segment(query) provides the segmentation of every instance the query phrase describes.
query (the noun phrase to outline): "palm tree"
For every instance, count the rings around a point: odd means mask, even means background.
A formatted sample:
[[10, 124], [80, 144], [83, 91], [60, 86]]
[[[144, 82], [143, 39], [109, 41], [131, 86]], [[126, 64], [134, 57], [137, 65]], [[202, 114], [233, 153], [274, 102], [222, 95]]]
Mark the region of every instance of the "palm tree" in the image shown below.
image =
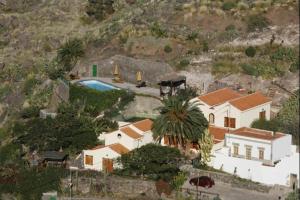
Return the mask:
[[191, 103], [187, 101], [184, 101], [179, 98], [175, 97], [171, 97], [163, 101], [164, 106], [160, 108], [160, 116], [155, 120], [153, 124], [152, 129], [154, 136], [158, 138], [159, 142], [164, 136], [168, 136], [171, 138], [176, 140], [183, 147], [185, 146], [185, 142], [188, 140], [193, 142], [197, 142], [201, 136], [205, 131], [208, 127], [208, 123], [206, 119], [200, 109], [198, 108], [197, 103]]

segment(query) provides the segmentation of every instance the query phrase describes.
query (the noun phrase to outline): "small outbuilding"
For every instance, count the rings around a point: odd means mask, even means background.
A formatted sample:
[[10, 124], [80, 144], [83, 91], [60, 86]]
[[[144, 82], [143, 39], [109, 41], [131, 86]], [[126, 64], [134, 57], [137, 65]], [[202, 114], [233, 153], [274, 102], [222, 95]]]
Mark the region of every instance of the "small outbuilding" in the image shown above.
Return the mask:
[[[176, 93], [176, 91], [183, 83], [185, 90], [186, 88], [186, 78], [187, 77], [174, 74], [170, 74], [172, 75], [168, 75], [160, 79], [162, 80], [157, 84], [160, 86], [160, 96], [164, 96], [167, 95], [171, 96]], [[163, 90], [166, 89], [168, 90]]]
[[41, 153], [40, 165], [41, 163], [44, 166], [49, 166], [62, 167], [66, 167], [68, 158], [68, 154], [64, 153], [65, 152], [55, 151], [45, 151]]

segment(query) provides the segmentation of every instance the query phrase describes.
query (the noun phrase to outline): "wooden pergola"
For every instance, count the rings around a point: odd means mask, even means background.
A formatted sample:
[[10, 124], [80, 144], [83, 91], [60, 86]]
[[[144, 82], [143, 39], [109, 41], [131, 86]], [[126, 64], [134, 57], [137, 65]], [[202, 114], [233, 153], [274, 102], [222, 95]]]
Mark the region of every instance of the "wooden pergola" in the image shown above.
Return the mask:
[[[160, 87], [160, 96], [164, 96], [166, 95], [171, 96], [176, 93], [176, 89], [183, 84], [184, 84], [184, 88], [186, 89], [186, 78], [187, 77], [183, 76], [172, 74], [173, 75], [164, 76], [158, 84]], [[163, 89], [163, 87], [168, 87], [171, 89], [167, 92], [164, 92]]]

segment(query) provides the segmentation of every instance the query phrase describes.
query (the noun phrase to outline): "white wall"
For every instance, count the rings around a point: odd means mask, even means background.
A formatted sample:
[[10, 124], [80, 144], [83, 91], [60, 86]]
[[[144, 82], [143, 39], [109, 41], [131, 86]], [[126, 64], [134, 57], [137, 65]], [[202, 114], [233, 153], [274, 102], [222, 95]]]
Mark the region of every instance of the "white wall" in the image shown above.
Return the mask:
[[291, 149], [292, 139], [291, 135], [286, 134], [285, 136], [278, 138], [272, 141], [273, 148], [272, 149], [273, 157], [273, 161], [275, 161], [279, 160], [284, 157], [288, 155], [291, 155], [292, 151]]
[[233, 134], [226, 134], [225, 137], [225, 142], [227, 147], [231, 148], [231, 155], [233, 155], [233, 145], [234, 143], [239, 144], [239, 155], [246, 156], [246, 145], [251, 146], [252, 146], [251, 155], [253, 157], [257, 159], [259, 158], [259, 148], [264, 148], [264, 160], [271, 160], [271, 141], [265, 140], [256, 139], [252, 139], [247, 137], [238, 136]]
[[240, 126], [243, 127], [251, 127], [252, 122], [258, 119], [259, 119], [259, 113], [264, 110], [265, 110], [266, 114], [266, 119], [269, 120], [270, 120], [270, 112], [271, 104], [270, 102], [265, 104], [257, 106], [257, 107], [249, 109], [249, 110], [242, 111], [240, 117], [241, 122]]
[[[120, 155], [108, 147], [102, 147], [104, 148], [93, 150], [83, 150], [83, 156], [84, 168], [86, 169], [90, 169], [100, 171], [103, 169], [102, 164], [102, 159], [105, 158], [114, 159], [119, 157]], [[93, 165], [86, 165], [85, 162], [85, 156], [88, 155], [93, 156]]]
[[289, 177], [291, 173], [296, 174], [298, 178], [298, 187], [299, 185], [299, 153], [295, 153], [291, 156], [282, 158], [282, 159], [275, 167], [263, 166], [261, 162], [239, 158], [232, 157], [228, 157], [227, 154], [221, 151], [216, 151], [209, 165], [219, 170], [222, 166], [223, 171], [233, 174], [235, 166], [237, 169], [237, 175], [243, 178], [250, 179], [253, 181], [271, 185], [277, 184], [282, 185], [289, 186]]
[[203, 102], [197, 98], [195, 98], [191, 100], [191, 102], [198, 101], [201, 105], [198, 106], [200, 110], [201, 110], [208, 121], [209, 121], [209, 113], [213, 113], [215, 117], [215, 124], [213, 125], [220, 127], [224, 127], [224, 118], [227, 117], [235, 118], [236, 120], [236, 128], [247, 127], [251, 127], [252, 122], [257, 119], [259, 119], [259, 112], [260, 112], [264, 109], [266, 112], [266, 119], [269, 120], [270, 118], [270, 111], [271, 103], [269, 102], [265, 104], [249, 109], [250, 110], [241, 111], [227, 102], [220, 105], [214, 106], [214, 109], [211, 109], [211, 106], [208, 105]]
[[[130, 137], [124, 133], [119, 130], [112, 132], [105, 135], [105, 146], [117, 143], [119, 143], [121, 144], [130, 150], [132, 150], [138, 146], [138, 141]], [[121, 134], [121, 137], [119, 138], [118, 139], [118, 134]]]

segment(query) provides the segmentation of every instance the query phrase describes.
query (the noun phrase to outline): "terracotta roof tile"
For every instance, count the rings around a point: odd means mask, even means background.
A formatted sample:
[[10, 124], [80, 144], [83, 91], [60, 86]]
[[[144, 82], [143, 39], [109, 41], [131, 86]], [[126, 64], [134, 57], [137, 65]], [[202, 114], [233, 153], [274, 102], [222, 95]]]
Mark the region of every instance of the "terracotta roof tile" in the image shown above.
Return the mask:
[[223, 139], [224, 141], [225, 135], [228, 131], [228, 129], [226, 128], [211, 126], [209, 126], [209, 132], [212, 136], [213, 134], [214, 139], [214, 143], [218, 143], [222, 141]]
[[271, 101], [271, 99], [265, 96], [261, 93], [259, 92], [258, 92], [245, 96], [241, 97], [230, 101], [230, 104], [242, 111], [247, 110], [251, 108], [256, 107], [256, 106], [264, 104]]
[[142, 137], [142, 135], [141, 135], [135, 131], [131, 128], [127, 126], [128, 127], [121, 128], [120, 131], [121, 131], [130, 137], [134, 139], [137, 139]]
[[130, 150], [125, 147], [122, 145], [118, 143], [113, 144], [108, 146], [110, 149], [111, 147], [111, 149], [119, 154], [125, 154], [129, 152]]
[[230, 132], [230, 134], [232, 134], [247, 137], [260, 139], [267, 140], [273, 140], [281, 137], [285, 135], [285, 134], [278, 132], [275, 133], [273, 137], [272, 133], [274, 132], [270, 131], [269, 131], [258, 129], [243, 127], [241, 128], [240, 128]]
[[144, 119], [146, 120], [139, 121], [132, 124], [134, 126], [142, 131], [146, 132], [147, 131], [151, 130], [152, 128], [153, 121], [149, 119]]
[[211, 106], [218, 105], [239, 97], [241, 97], [242, 96], [238, 93], [229, 88], [225, 88], [221, 89], [211, 92], [210, 93], [199, 96], [198, 98], [205, 103]]

